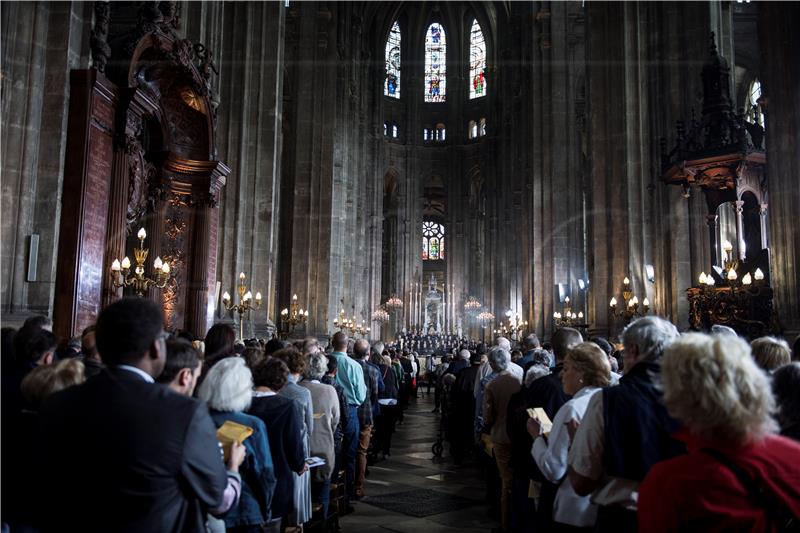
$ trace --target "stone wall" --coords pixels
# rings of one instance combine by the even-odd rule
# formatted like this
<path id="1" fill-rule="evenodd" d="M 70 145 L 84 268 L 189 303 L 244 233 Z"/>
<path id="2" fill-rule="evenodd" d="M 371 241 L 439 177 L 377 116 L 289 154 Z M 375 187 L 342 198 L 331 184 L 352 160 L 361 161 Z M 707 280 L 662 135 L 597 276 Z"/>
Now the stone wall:
<path id="1" fill-rule="evenodd" d="M 2 125 L 2 255 L 1 278 L 2 320 L 5 326 L 18 324 L 30 314 L 39 313 L 52 316 L 56 269 L 68 267 L 57 263 L 58 236 L 69 102 L 69 70 L 89 66 L 89 34 L 92 18 L 92 4 L 87 2 L 4 2 L 0 5 L 2 24 L 2 108 L 0 115 Z M 29 258 L 28 249 L 31 235 L 39 235 L 39 257 Z M 29 260 L 36 263 L 36 279 L 27 278 Z"/>

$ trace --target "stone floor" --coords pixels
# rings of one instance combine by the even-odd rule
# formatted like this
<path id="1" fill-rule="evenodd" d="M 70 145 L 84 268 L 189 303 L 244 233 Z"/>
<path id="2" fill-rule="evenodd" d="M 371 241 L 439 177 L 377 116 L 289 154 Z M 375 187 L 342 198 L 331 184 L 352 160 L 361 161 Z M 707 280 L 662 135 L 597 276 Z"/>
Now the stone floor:
<path id="1" fill-rule="evenodd" d="M 421 533 L 454 532 L 469 533 L 486 532 L 500 525 L 487 516 L 487 506 L 484 501 L 484 483 L 476 465 L 469 462 L 460 466 L 455 466 L 448 454 L 446 445 L 443 459 L 435 459 L 430 449 L 437 438 L 440 416 L 432 413 L 433 403 L 432 395 L 421 395 L 416 404 L 412 404 L 406 412 L 404 424 L 399 425 L 392 442 L 392 455 L 386 460 L 369 467 L 369 475 L 365 482 L 366 501 L 354 502 L 356 511 L 340 520 L 343 532 L 384 532 Z M 369 497 L 387 494 L 406 493 L 415 490 L 422 491 L 427 490 L 444 495 L 456 495 L 455 509 L 422 517 L 391 511 L 369 504 Z M 443 497 L 444 507 L 448 507 L 448 497 Z M 424 514 L 428 511 L 416 512 L 413 514 Z M 461 498 L 472 500 L 465 503 Z"/>

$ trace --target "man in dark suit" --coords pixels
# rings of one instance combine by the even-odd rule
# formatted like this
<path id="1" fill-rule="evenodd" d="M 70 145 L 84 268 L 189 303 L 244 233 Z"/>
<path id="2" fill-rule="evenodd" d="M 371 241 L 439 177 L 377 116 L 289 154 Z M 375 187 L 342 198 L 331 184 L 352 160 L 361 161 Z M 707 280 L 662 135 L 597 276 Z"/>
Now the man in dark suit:
<path id="1" fill-rule="evenodd" d="M 205 515 L 224 513 L 239 499 L 238 467 L 244 457 L 241 445 L 232 448 L 226 469 L 215 434 L 215 427 L 203 402 L 176 393 L 153 380 L 164 368 L 166 335 L 162 328 L 163 319 L 159 307 L 148 299 L 136 298 L 117 301 L 103 310 L 97 321 L 96 338 L 98 351 L 108 368 L 83 385 L 67 389 L 50 397 L 41 411 L 44 446 L 58 446 L 58 453 L 44 453 L 44 483 L 53 496 L 47 498 L 47 531 L 205 532 Z"/>

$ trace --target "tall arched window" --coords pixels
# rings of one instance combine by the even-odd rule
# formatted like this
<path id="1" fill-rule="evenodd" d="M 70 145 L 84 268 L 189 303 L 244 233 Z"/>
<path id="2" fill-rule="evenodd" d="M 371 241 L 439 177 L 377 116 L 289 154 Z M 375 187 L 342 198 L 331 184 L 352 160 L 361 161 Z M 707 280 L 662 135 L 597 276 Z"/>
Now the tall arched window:
<path id="1" fill-rule="evenodd" d="M 439 260 L 444 259 L 444 226 L 438 223 L 430 221 L 423 221 L 423 243 L 422 260 Z"/>
<path id="2" fill-rule="evenodd" d="M 487 88 L 485 75 L 486 63 L 486 49 L 485 40 L 478 21 L 474 19 L 470 33 L 470 59 L 469 98 L 472 99 L 487 95 Z"/>
<path id="3" fill-rule="evenodd" d="M 747 102 L 746 119 L 750 122 L 765 127 L 764 117 L 759 100 L 761 97 L 761 85 L 759 80 L 755 79 L 751 84 L 747 96 L 748 100 Z"/>
<path id="4" fill-rule="evenodd" d="M 384 85 L 384 95 L 395 98 L 400 98 L 401 35 L 399 24 L 395 22 L 390 31 L 387 39 L 385 51 L 385 63 L 386 77 Z"/>
<path id="5" fill-rule="evenodd" d="M 444 102 L 446 94 L 446 40 L 444 28 L 440 23 L 432 23 L 427 30 L 425 42 L 425 91 L 424 102 Z"/>

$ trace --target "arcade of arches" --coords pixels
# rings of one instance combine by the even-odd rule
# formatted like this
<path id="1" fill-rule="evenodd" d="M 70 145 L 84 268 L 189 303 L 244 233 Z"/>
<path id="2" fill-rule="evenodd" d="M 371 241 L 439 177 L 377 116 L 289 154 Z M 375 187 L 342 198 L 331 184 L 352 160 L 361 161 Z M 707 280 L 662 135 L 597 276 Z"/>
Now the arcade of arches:
<path id="1" fill-rule="evenodd" d="M 3 142 L 2 317 L 11 326 L 33 313 L 53 316 L 60 334 L 77 334 L 102 307 L 119 296 L 108 274 L 113 259 L 131 256 L 138 228 L 146 228 L 151 260 L 157 255 L 172 266 L 168 287 L 146 293 L 164 306 L 170 328 L 201 333 L 216 321 L 238 323 L 239 316 L 224 310 L 222 295 L 235 292 L 240 272 L 264 303 L 244 318 L 244 336 L 262 336 L 282 327 L 280 311 L 296 300 L 309 317 L 298 333 L 327 337 L 341 313 L 370 329 L 370 339 L 391 339 L 398 331 L 431 328 L 479 336 L 500 327 L 510 313 L 547 338 L 568 297 L 589 331 L 614 335 L 624 324 L 608 306 L 612 296 L 621 301 L 624 277 L 639 300 L 648 299 L 649 309 L 685 329 L 696 325 L 687 290 L 717 265 L 725 278 L 725 242 L 730 241 L 739 276 L 760 268 L 770 289 L 772 315 L 755 317 L 766 330 L 792 335 L 800 331 L 800 271 L 796 268 L 800 239 L 792 223 L 798 202 L 797 74 L 781 34 L 786 6 L 758 3 L 467 3 L 162 3 L 150 12 L 135 3 L 8 3 L 3 4 Z M 384 323 L 372 319 L 393 294 L 405 304 Z M 703 76 L 721 60 L 716 75 L 726 94 L 709 94 Z M 690 144 L 691 129 L 713 129 L 716 145 Z M 425 300 L 431 290 L 438 295 L 437 319 L 426 324 Z M 725 145 L 737 147 L 721 163 L 702 159 Z M 494 321 L 476 319 L 484 310 Z"/>

